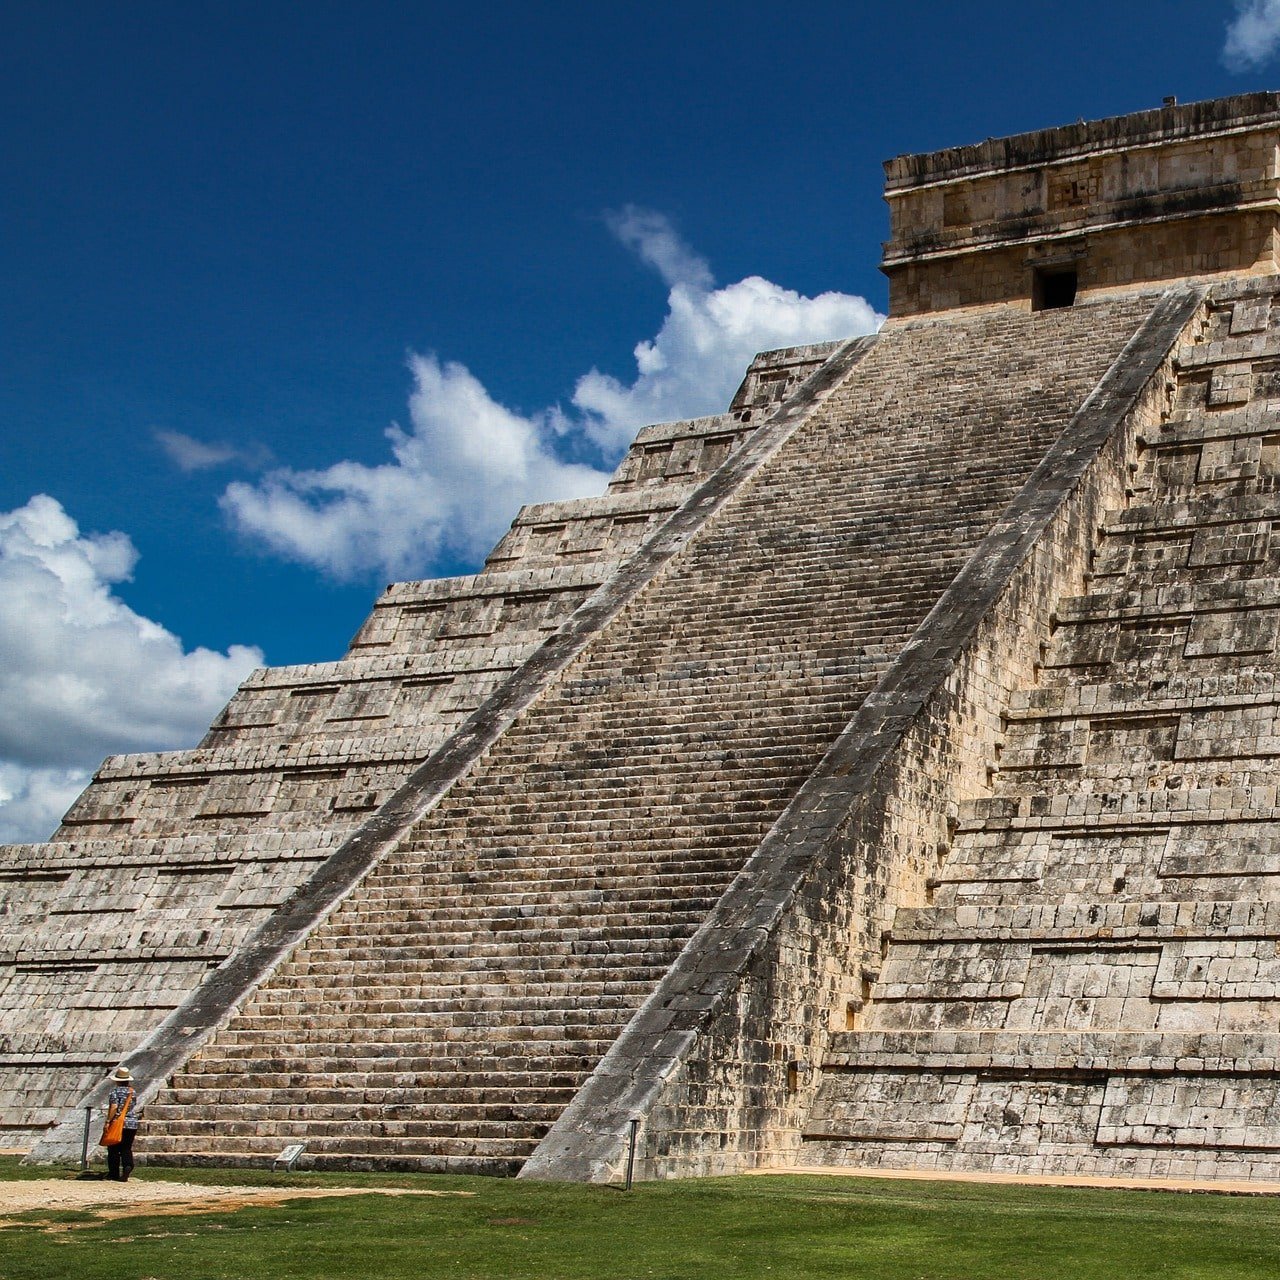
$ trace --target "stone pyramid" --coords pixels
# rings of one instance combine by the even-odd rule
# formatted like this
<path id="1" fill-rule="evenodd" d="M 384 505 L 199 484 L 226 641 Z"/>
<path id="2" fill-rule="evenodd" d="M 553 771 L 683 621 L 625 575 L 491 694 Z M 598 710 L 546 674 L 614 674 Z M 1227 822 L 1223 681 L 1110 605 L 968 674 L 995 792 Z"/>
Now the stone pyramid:
<path id="1" fill-rule="evenodd" d="M 642 430 L 602 498 L 526 507 L 475 577 L 391 586 L 340 662 L 256 672 L 194 751 L 109 759 L 48 844 L 7 848 L 0 859 L 0 1140 L 42 1159 L 78 1154 L 85 1107 L 122 1057 L 147 1084 L 147 1152 L 169 1161 L 262 1163 L 297 1141 L 318 1166 L 422 1168 L 584 1179 L 618 1177 L 636 1123 L 638 1174 L 655 1177 L 797 1165 L 1276 1178 L 1280 1168 L 1280 803 L 1277 799 L 1280 463 L 1280 95 L 1254 93 L 889 161 L 891 319 L 876 337 L 760 355 L 725 415 Z"/>

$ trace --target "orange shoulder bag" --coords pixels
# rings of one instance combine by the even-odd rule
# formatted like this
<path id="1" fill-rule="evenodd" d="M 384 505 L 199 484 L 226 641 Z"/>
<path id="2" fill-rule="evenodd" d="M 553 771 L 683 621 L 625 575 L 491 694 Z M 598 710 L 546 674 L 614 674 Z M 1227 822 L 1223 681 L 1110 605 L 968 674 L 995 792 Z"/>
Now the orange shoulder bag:
<path id="1" fill-rule="evenodd" d="M 100 1145 L 107 1147 L 122 1143 L 125 1118 L 136 1096 L 136 1092 L 131 1090 L 124 1104 L 118 1111 L 113 1107 L 109 1110 L 100 1141 Z"/>

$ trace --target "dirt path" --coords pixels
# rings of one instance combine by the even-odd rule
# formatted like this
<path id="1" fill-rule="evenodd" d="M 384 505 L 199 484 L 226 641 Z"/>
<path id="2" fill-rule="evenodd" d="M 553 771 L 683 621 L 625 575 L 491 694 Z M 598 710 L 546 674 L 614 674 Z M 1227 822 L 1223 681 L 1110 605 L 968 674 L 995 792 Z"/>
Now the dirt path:
<path id="1" fill-rule="evenodd" d="M 88 1211 L 103 1219 L 150 1214 L 185 1214 L 227 1211 L 249 1206 L 274 1205 L 289 1200 L 370 1194 L 401 1196 L 466 1196 L 473 1192 L 357 1187 L 300 1188 L 274 1187 L 218 1186 L 146 1179 L 145 1175 L 122 1184 L 103 1180 L 79 1180 L 69 1177 L 23 1181 L 0 1182 L 0 1228 L 15 1225 L 14 1215 L 43 1211 Z"/>

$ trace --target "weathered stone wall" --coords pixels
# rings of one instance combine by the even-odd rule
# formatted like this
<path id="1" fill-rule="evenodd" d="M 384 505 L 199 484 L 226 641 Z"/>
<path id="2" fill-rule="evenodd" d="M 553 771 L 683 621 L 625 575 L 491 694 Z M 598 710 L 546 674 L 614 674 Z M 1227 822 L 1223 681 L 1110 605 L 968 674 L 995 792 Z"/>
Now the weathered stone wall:
<path id="1" fill-rule="evenodd" d="M 1076 271 L 1080 295 L 1124 287 L 1146 289 L 1164 282 L 1245 274 L 1269 275 L 1277 266 L 1277 218 L 1273 212 L 1246 212 L 1229 216 L 1189 217 L 1153 227 L 1145 225 L 1096 232 L 1084 229 L 1070 240 L 1029 240 L 1014 247 L 994 247 L 979 253 L 925 255 L 890 270 L 890 312 L 895 316 L 910 316 L 938 310 L 1006 303 L 1031 305 L 1036 270 L 1068 267 Z"/>
<path id="2" fill-rule="evenodd" d="M 1083 580 L 1097 520 L 1126 491 L 1135 438 L 1169 409 L 1172 343 L 1198 312 L 1199 296 L 1187 292 L 1166 299 L 1080 411 L 799 793 L 648 1001 L 527 1165 L 522 1176 L 606 1179 L 621 1176 L 630 1118 L 642 1120 L 637 1171 L 646 1177 L 722 1173 L 795 1159 L 829 1035 L 855 1021 L 880 968 L 882 946 L 897 907 L 921 902 L 947 850 L 959 801 L 986 793 L 1011 695 L 1041 661 L 1054 601 Z"/>
<path id="3" fill-rule="evenodd" d="M 882 267 L 890 277 L 890 313 L 895 316 L 1017 300 L 1031 304 L 1036 268 L 1075 269 L 1080 291 L 1232 273 L 1267 272 L 1275 270 L 1280 182 L 1280 95 L 1267 93 L 1174 107 L 891 160 L 885 165 L 892 238 L 886 243 Z"/>

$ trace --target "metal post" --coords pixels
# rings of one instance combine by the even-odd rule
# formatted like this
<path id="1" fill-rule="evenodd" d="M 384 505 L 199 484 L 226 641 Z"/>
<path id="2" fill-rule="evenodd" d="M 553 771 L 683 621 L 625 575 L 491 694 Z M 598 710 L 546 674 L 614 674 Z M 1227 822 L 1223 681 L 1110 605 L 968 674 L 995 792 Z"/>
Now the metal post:
<path id="1" fill-rule="evenodd" d="M 92 1107 L 86 1106 L 84 1110 L 85 1115 L 83 1128 L 81 1160 L 82 1173 L 88 1170 L 88 1156 L 92 1111 Z"/>
<path id="2" fill-rule="evenodd" d="M 625 1186 L 625 1190 L 630 1191 L 632 1188 L 634 1163 L 639 1120 L 632 1117 L 629 1121 L 629 1134 Z"/>

